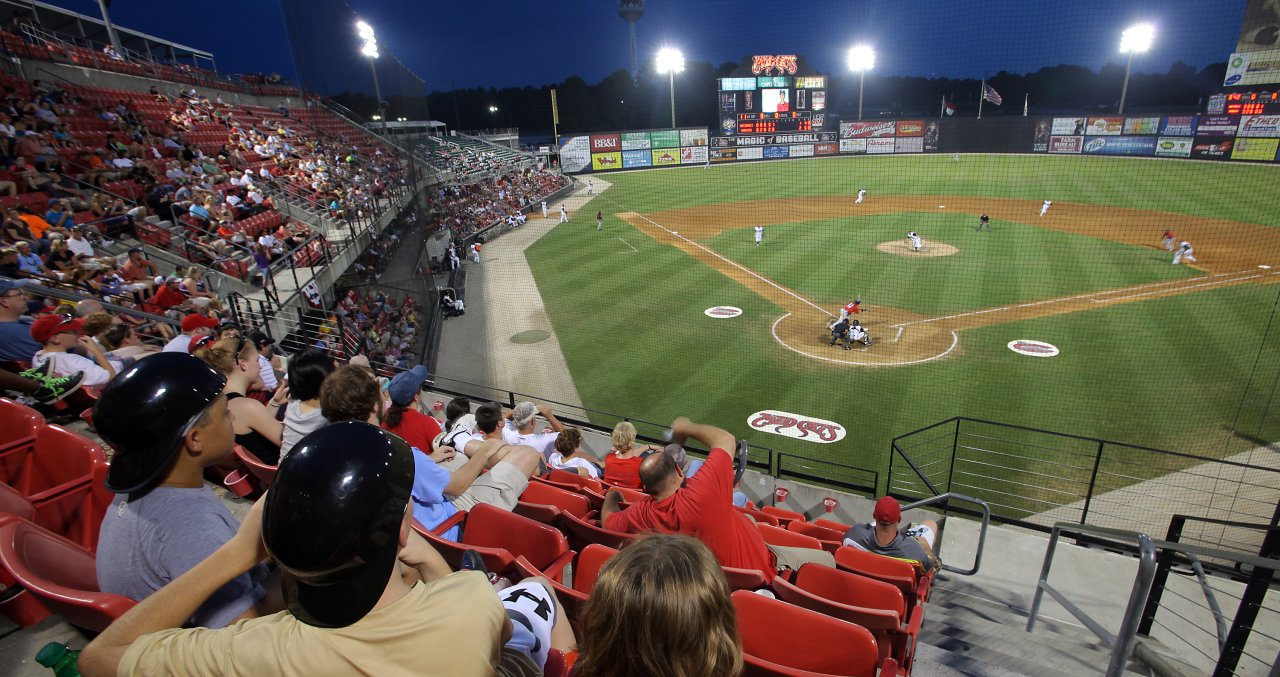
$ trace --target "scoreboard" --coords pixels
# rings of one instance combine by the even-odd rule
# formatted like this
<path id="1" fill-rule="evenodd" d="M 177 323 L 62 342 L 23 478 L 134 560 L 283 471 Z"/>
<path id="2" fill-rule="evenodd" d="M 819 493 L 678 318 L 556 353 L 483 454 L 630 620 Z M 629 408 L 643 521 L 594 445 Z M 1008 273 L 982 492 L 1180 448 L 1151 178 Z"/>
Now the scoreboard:
<path id="1" fill-rule="evenodd" d="M 791 111 L 793 112 L 757 113 L 740 113 L 737 117 L 736 134 L 768 134 L 780 132 L 796 132 L 813 131 L 813 113 L 808 111 Z"/>
<path id="2" fill-rule="evenodd" d="M 1226 99 L 1224 111 L 1226 115 L 1275 115 L 1280 114 L 1280 92 L 1259 91 L 1261 92 L 1240 92 L 1226 94 Z"/>
<path id="3" fill-rule="evenodd" d="M 774 56 L 753 56 L 749 78 L 744 67 L 741 77 L 725 77 L 718 80 L 719 135 L 728 136 L 818 131 L 824 127 L 827 101 L 827 77 L 819 75 L 798 75 L 797 57 L 788 55 Z"/>

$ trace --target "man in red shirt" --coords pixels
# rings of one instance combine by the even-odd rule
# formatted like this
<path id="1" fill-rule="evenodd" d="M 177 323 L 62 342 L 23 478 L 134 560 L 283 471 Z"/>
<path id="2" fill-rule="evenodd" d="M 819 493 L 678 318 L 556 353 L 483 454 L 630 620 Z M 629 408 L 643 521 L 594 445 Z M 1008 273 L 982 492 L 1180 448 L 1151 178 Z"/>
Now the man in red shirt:
<path id="1" fill-rule="evenodd" d="M 841 319 L 847 318 L 853 314 L 860 313 L 860 304 L 861 302 L 860 297 L 848 303 L 841 308 Z"/>
<path id="2" fill-rule="evenodd" d="M 714 426 L 693 423 L 681 417 L 672 424 L 672 438 L 694 438 L 712 449 L 706 460 L 694 477 L 686 480 L 681 469 L 668 453 L 655 453 L 646 458 L 640 468 L 640 478 L 649 497 L 621 510 L 621 493 L 615 490 L 608 492 L 601 514 L 601 525 L 608 530 L 629 533 L 651 531 L 691 535 L 706 544 L 723 566 L 761 571 L 771 581 L 780 567 L 798 568 L 804 562 L 815 562 L 834 567 L 834 557 L 826 551 L 766 545 L 752 520 L 733 507 L 734 460 L 728 450 L 736 446 L 734 435 Z"/>

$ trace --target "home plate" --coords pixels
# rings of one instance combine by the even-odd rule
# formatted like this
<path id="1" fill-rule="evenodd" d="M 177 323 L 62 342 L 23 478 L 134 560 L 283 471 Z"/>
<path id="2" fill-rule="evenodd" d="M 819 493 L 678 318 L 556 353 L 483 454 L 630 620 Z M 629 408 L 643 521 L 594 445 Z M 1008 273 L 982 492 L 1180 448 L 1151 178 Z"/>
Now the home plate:
<path id="1" fill-rule="evenodd" d="M 1272 267 L 1269 265 L 1259 265 L 1258 267 L 1261 269 L 1269 269 Z"/>

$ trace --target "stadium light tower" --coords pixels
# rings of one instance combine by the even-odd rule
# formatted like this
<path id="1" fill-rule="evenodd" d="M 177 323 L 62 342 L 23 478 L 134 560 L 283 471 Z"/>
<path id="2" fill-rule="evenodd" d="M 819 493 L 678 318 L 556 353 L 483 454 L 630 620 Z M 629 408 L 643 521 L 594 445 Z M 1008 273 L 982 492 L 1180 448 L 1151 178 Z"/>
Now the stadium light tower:
<path id="1" fill-rule="evenodd" d="M 1118 115 L 1123 115 L 1124 108 L 1134 55 L 1148 51 L 1152 45 L 1156 29 L 1150 24 L 1143 23 L 1132 26 L 1123 32 L 1121 37 L 1120 52 L 1128 54 L 1125 76 L 1119 103 Z"/>
<path id="2" fill-rule="evenodd" d="M 375 89 L 375 94 L 378 114 L 373 118 L 380 121 L 382 134 L 386 135 L 386 123 L 376 66 L 376 61 L 380 56 L 373 27 L 361 20 L 356 23 L 357 34 L 363 42 L 361 52 L 369 61 Z"/>
<path id="3" fill-rule="evenodd" d="M 872 47 L 864 44 L 853 47 L 848 53 L 847 62 L 849 70 L 858 72 L 860 76 L 859 89 L 858 119 L 862 121 L 863 101 L 863 91 L 866 71 L 874 67 L 875 61 L 875 53 Z"/>
<path id="4" fill-rule="evenodd" d="M 656 64 L 657 72 L 668 74 L 669 78 L 669 92 L 671 100 L 671 123 L 673 130 L 676 126 L 674 91 L 674 74 L 683 71 L 685 62 L 683 54 L 677 49 L 669 47 L 664 47 L 657 53 Z"/>

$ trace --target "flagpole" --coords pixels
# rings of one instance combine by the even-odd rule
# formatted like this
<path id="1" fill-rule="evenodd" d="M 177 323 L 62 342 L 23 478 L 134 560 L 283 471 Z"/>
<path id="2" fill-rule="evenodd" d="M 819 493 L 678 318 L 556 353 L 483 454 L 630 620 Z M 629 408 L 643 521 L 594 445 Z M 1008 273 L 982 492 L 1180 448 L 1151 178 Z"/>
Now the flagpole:
<path id="1" fill-rule="evenodd" d="M 1029 93 L 1025 93 L 1024 96 L 1024 110 L 1023 114 L 1025 118 L 1028 115 Z"/>
<path id="2" fill-rule="evenodd" d="M 944 116 L 946 103 L 946 98 L 944 94 L 941 98 L 941 104 L 939 117 L 941 120 Z"/>
<path id="3" fill-rule="evenodd" d="M 980 120 L 982 116 L 982 112 L 985 90 L 985 80 L 983 80 L 980 86 L 979 108 L 978 113 L 978 119 Z"/>

